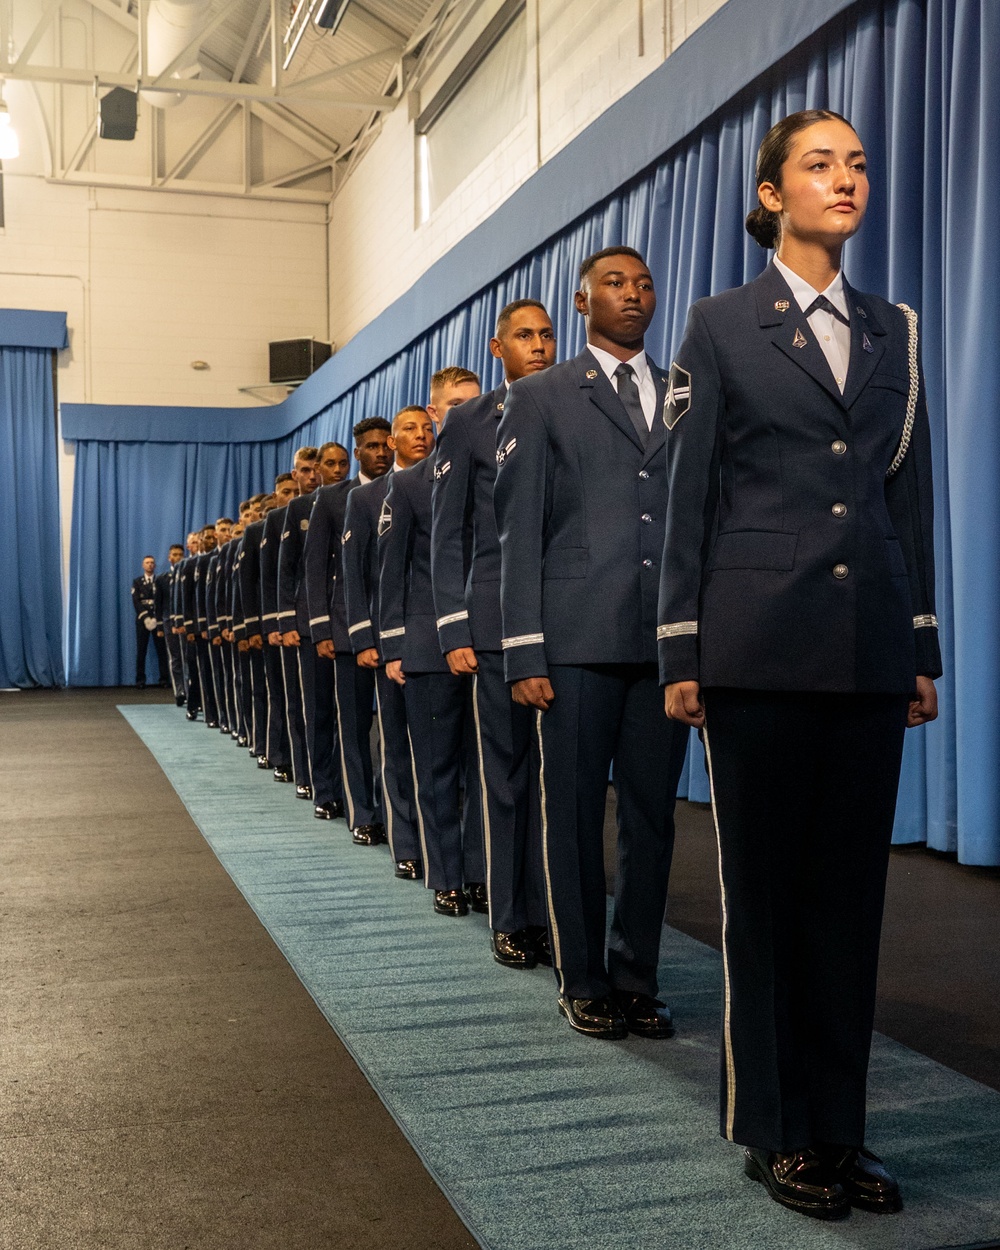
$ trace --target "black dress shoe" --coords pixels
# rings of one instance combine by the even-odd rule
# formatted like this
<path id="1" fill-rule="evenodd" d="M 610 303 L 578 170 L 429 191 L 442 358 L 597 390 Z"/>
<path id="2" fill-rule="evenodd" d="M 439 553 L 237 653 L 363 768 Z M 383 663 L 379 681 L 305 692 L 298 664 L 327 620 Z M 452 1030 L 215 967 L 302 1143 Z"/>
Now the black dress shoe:
<path id="1" fill-rule="evenodd" d="M 296 797 L 305 800 L 310 800 L 312 797 L 312 791 L 310 785 L 300 784 L 296 784 Z"/>
<path id="2" fill-rule="evenodd" d="M 903 1205 L 898 1184 L 878 1157 L 863 1148 L 827 1147 L 819 1152 L 833 1167 L 851 1206 L 878 1213 L 892 1213 L 900 1211 Z"/>
<path id="3" fill-rule="evenodd" d="M 645 994 L 616 991 L 615 998 L 630 1033 L 650 1039 L 663 1039 L 673 1037 L 674 1031 L 670 1009 L 659 1000 Z"/>
<path id="4" fill-rule="evenodd" d="M 219 728 L 218 722 L 211 720 L 206 720 L 205 723 L 206 727 L 210 729 L 215 729 Z"/>
<path id="5" fill-rule="evenodd" d="M 260 769 L 270 769 L 270 763 L 265 754 L 261 755 L 256 758 L 257 767 Z"/>
<path id="6" fill-rule="evenodd" d="M 378 823 L 358 826 L 352 833 L 352 840 L 356 845 L 370 846 L 381 845 L 387 841 L 384 827 Z"/>
<path id="7" fill-rule="evenodd" d="M 489 909 L 487 891 L 485 883 L 480 883 L 466 883 L 466 890 L 473 911 L 483 914 L 488 914 Z"/>
<path id="8" fill-rule="evenodd" d="M 191 709 L 189 708 L 186 712 L 186 719 L 189 721 L 193 721 L 197 720 L 198 715 L 198 711 L 195 709 Z"/>
<path id="9" fill-rule="evenodd" d="M 289 783 L 293 780 L 290 769 L 281 767 L 275 767 L 273 771 L 273 777 L 276 782 Z"/>
<path id="10" fill-rule="evenodd" d="M 237 738 L 237 745 L 241 748 L 247 748 L 248 744 L 248 738 L 244 735 L 239 735 Z"/>
<path id="11" fill-rule="evenodd" d="M 317 804 L 314 808 L 314 815 L 316 819 L 331 820 L 338 819 L 344 817 L 344 809 L 343 804 L 337 801 L 329 801 L 322 804 Z"/>
<path id="12" fill-rule="evenodd" d="M 545 926 L 529 925 L 524 931 L 534 946 L 537 963 L 547 967 L 552 967 L 552 957 L 549 932 Z"/>
<path id="13" fill-rule="evenodd" d="M 185 705 L 186 699 L 185 695 L 176 695 L 175 698 L 175 702 L 177 707 L 181 707 Z"/>
<path id="14" fill-rule="evenodd" d="M 469 910 L 467 897 L 463 890 L 453 890 L 449 891 L 435 891 L 433 906 L 436 913 L 443 915 L 458 917 L 467 915 Z"/>
<path id="15" fill-rule="evenodd" d="M 573 1029 L 588 1036 L 610 1040 L 620 1040 L 626 1037 L 628 1032 L 624 1019 L 616 1003 L 610 999 L 585 999 L 560 996 L 558 1002 L 559 1008 Z"/>
<path id="16" fill-rule="evenodd" d="M 812 1150 L 801 1150 L 787 1155 L 748 1147 L 745 1151 L 744 1171 L 747 1176 L 765 1185 L 772 1199 L 790 1210 L 815 1218 L 829 1220 L 842 1218 L 850 1212 L 850 1202 L 838 1174 L 829 1162 Z"/>
<path id="17" fill-rule="evenodd" d="M 423 877 L 423 867 L 421 861 L 414 859 L 396 861 L 394 867 L 394 875 L 398 878 L 412 880 L 421 880 Z"/>
<path id="18" fill-rule="evenodd" d="M 535 967 L 538 961 L 535 945 L 531 940 L 526 929 L 510 933 L 491 931 L 491 947 L 494 959 L 503 966 L 527 970 Z"/>
<path id="19" fill-rule="evenodd" d="M 220 734 L 224 736 L 229 736 L 231 731 L 228 726 L 223 724 L 219 724 L 218 726 Z"/>

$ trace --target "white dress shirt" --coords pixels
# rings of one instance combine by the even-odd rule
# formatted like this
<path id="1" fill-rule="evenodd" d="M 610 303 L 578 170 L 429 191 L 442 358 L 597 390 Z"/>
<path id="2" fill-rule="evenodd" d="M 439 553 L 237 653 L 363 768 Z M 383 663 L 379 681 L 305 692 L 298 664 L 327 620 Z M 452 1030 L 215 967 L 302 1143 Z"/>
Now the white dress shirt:
<path id="1" fill-rule="evenodd" d="M 818 309 L 807 319 L 827 360 L 840 391 L 844 391 L 850 356 L 850 328 L 828 312 Z M 806 311 L 818 295 L 823 295 L 849 320 L 849 314 L 840 270 L 825 291 L 819 292 L 776 257 L 773 263 L 785 279 L 802 311 Z"/>
<path id="2" fill-rule="evenodd" d="M 647 429 L 651 430 L 656 409 L 656 387 L 645 352 L 643 350 L 625 362 L 633 370 Z M 614 376 L 616 370 L 623 362 L 604 350 L 592 344 L 587 344 L 589 349 L 617 392 L 617 380 Z"/>

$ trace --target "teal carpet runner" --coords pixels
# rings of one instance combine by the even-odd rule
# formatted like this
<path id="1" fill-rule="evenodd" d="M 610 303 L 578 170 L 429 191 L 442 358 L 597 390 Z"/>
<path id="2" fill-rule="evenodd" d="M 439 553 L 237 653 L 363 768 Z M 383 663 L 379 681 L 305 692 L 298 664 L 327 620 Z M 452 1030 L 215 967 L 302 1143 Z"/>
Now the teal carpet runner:
<path id="1" fill-rule="evenodd" d="M 742 1176 L 740 1150 L 716 1136 L 721 958 L 714 950 L 672 929 L 665 929 L 660 983 L 679 1026 L 675 1040 L 596 1042 L 572 1033 L 557 1012 L 554 981 L 548 968 L 522 973 L 501 968 L 490 958 L 485 917 L 438 918 L 423 884 L 394 879 L 387 850 L 354 847 L 342 821 L 323 823 L 222 735 L 207 733 L 170 705 L 135 705 L 119 709 L 154 756 L 212 848 L 466 1224 L 486 1250 L 816 1250 L 931 1250 L 992 1244 L 1000 1235 L 1000 1095 L 884 1037 L 875 1038 L 870 1077 L 869 1145 L 886 1159 L 902 1183 L 906 1208 L 896 1217 L 855 1212 L 843 1223 L 826 1224 L 791 1214 L 769 1201 L 760 1186 Z"/>

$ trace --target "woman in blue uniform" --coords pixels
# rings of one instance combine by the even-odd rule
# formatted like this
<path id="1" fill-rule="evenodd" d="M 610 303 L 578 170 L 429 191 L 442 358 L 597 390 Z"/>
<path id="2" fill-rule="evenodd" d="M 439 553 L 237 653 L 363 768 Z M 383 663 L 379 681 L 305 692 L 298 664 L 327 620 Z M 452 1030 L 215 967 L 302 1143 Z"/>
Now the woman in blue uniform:
<path id="1" fill-rule="evenodd" d="M 841 272 L 841 247 L 861 226 L 869 195 L 863 144 L 845 119 L 823 109 L 785 117 L 764 138 L 757 159 L 758 207 L 747 217 L 747 230 L 776 256 L 758 280 L 693 305 L 665 403 L 669 492 L 657 633 L 668 716 L 703 729 L 712 783 L 722 882 L 725 987 L 721 1115 L 722 1135 L 745 1146 L 745 1170 L 785 1206 L 819 1218 L 838 1218 L 853 1206 L 884 1213 L 901 1208 L 898 1184 L 865 1145 L 865 1090 L 885 881 L 905 728 L 936 717 L 934 679 L 941 671 L 934 606 L 930 442 L 914 312 L 852 289 Z"/>

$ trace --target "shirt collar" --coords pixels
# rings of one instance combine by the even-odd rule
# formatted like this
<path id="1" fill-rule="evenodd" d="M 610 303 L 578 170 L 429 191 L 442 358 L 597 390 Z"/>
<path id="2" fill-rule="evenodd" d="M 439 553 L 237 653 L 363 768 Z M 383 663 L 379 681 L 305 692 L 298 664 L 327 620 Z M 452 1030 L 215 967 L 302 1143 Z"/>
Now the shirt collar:
<path id="1" fill-rule="evenodd" d="M 608 378 L 614 386 L 613 380 L 615 371 L 623 362 L 606 351 L 588 342 L 587 348 L 595 358 Z M 648 361 L 644 350 L 640 350 L 635 356 L 624 362 L 631 366 L 635 374 L 637 387 L 643 384 L 648 370 Z"/>
<path id="2" fill-rule="evenodd" d="M 811 305 L 818 295 L 824 295 L 845 317 L 849 318 L 846 296 L 844 290 L 842 270 L 839 270 L 830 284 L 823 292 L 819 292 L 784 263 L 775 258 L 774 265 L 782 275 L 803 312 Z"/>
<path id="3" fill-rule="evenodd" d="M 358 477 L 359 482 L 363 484 L 369 484 L 373 479 L 366 475 L 363 471 L 359 470 Z"/>

